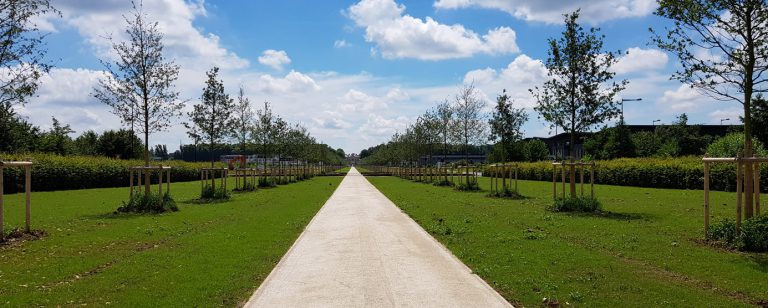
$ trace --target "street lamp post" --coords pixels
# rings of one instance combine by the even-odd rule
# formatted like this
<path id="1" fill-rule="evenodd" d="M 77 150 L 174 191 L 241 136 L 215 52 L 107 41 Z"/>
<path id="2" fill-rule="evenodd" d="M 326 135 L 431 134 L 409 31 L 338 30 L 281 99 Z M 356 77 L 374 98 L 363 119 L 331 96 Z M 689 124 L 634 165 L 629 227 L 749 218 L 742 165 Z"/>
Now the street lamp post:
<path id="1" fill-rule="evenodd" d="M 722 126 L 724 121 L 728 121 L 731 119 L 729 118 L 722 118 L 724 119 L 720 119 L 720 125 Z"/>
<path id="2" fill-rule="evenodd" d="M 642 101 L 642 98 L 628 99 L 621 98 L 621 119 L 623 123 L 624 117 L 624 102 L 637 101 Z"/>
<path id="3" fill-rule="evenodd" d="M 655 120 L 653 120 L 653 125 L 655 128 L 655 123 L 657 122 L 661 122 L 661 120 L 659 119 Z"/>

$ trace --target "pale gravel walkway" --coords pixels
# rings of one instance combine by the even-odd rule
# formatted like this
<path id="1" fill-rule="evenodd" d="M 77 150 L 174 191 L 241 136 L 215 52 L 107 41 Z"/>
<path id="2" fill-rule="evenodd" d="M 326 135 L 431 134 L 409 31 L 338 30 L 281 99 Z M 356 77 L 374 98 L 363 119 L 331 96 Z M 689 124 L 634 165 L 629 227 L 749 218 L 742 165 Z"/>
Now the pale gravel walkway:
<path id="1" fill-rule="evenodd" d="M 352 168 L 337 189 L 287 253 L 245 305 L 249 307 L 512 307 L 504 299 L 415 223 L 362 176 L 356 169 Z"/>

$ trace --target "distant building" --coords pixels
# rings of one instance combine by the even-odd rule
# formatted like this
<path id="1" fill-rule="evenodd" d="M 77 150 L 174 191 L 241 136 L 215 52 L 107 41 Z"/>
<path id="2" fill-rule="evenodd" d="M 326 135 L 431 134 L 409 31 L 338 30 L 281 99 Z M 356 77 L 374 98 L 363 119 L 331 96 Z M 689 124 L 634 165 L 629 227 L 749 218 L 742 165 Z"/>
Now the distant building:
<path id="1" fill-rule="evenodd" d="M 358 165 L 360 162 L 360 158 L 358 154 L 354 153 L 346 155 L 345 160 L 347 165 Z"/>

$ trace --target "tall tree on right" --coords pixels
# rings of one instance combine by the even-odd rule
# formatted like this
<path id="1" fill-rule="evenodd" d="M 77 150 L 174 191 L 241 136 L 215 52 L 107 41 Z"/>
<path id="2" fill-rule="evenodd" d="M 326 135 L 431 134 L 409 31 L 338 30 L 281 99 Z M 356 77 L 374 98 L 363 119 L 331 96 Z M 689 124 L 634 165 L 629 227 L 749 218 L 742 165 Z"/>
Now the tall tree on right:
<path id="1" fill-rule="evenodd" d="M 560 127 L 565 132 L 570 134 L 570 161 L 574 163 L 576 155 L 576 139 L 578 134 L 619 115 L 620 111 L 615 96 L 626 87 L 629 81 L 623 80 L 618 82 L 612 81 L 615 74 L 609 68 L 618 61 L 614 52 L 603 51 L 603 35 L 598 35 L 599 29 L 593 28 L 587 32 L 578 24 L 579 10 L 565 16 L 565 30 L 559 39 L 549 39 L 548 58 L 545 65 L 550 79 L 540 88 L 529 89 L 537 102 L 535 109 L 553 127 Z M 570 167 L 570 195 L 576 197 L 575 168 Z"/>
<path id="2" fill-rule="evenodd" d="M 660 48 L 676 55 L 680 59 L 681 68 L 670 77 L 682 82 L 717 100 L 728 101 L 736 101 L 742 104 L 744 112 L 743 116 L 745 140 L 744 157 L 753 157 L 752 131 L 753 127 L 751 114 L 752 102 L 756 94 L 768 92 L 768 31 L 768 3 L 764 0 L 660 0 L 656 15 L 667 18 L 673 21 L 671 28 L 664 29 L 663 33 L 658 33 L 653 30 L 653 43 Z M 753 187 L 753 178 L 748 176 L 745 180 L 745 218 L 752 217 L 754 208 Z M 752 166 L 748 163 L 744 173 L 752 174 Z"/>

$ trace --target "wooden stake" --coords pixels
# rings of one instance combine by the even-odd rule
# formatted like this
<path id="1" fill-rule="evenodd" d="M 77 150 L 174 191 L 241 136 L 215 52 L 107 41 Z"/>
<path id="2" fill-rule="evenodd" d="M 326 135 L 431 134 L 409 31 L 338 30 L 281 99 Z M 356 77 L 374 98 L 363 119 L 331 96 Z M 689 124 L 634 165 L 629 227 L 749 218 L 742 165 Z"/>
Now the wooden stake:
<path id="1" fill-rule="evenodd" d="M 32 167 L 28 165 L 25 169 L 25 182 L 26 204 L 26 212 L 25 223 L 26 231 L 28 234 L 31 230 L 30 226 L 31 224 L 31 175 Z"/>
<path id="2" fill-rule="evenodd" d="M 566 179 L 565 175 L 566 171 L 565 164 L 561 165 L 562 175 L 562 197 L 563 199 L 565 198 L 566 182 L 565 178 Z"/>
<path id="3" fill-rule="evenodd" d="M 519 194 L 518 185 L 518 166 L 516 165 L 515 164 L 514 168 L 515 190 L 515 192 Z"/>
<path id="4" fill-rule="evenodd" d="M 2 162 L 0 162 L 0 241 L 4 240 L 4 169 L 2 166 Z"/>
<path id="5" fill-rule="evenodd" d="M 591 182 L 590 184 L 591 192 L 591 196 L 594 200 L 595 196 L 594 191 L 594 181 L 595 183 L 594 172 L 595 165 L 594 162 L 591 166 L 591 173 L 590 178 Z"/>
<path id="6" fill-rule="evenodd" d="M 710 221 L 709 208 L 710 173 L 710 167 L 709 163 L 705 162 L 704 165 L 704 225 L 705 237 L 708 233 L 709 225 Z"/>
<path id="7" fill-rule="evenodd" d="M 755 211 L 755 216 L 756 216 L 760 215 L 761 199 L 760 201 L 760 180 L 761 174 L 760 172 L 761 166 L 759 162 L 755 162 L 753 170 L 754 170 L 754 181 Z"/>
<path id="8" fill-rule="evenodd" d="M 584 194 L 584 165 L 580 165 L 579 173 L 580 175 L 580 185 L 581 195 L 583 198 Z"/>
<path id="9" fill-rule="evenodd" d="M 552 179 L 553 187 L 553 199 L 556 199 L 557 197 L 557 185 L 556 181 L 557 167 L 556 165 L 553 165 L 553 175 Z"/>
<path id="10" fill-rule="evenodd" d="M 171 176 L 171 169 L 168 169 L 167 172 L 167 180 L 166 194 L 170 194 L 170 190 Z"/>
<path id="11" fill-rule="evenodd" d="M 742 214 L 741 216 L 742 210 L 742 174 L 743 170 L 742 169 L 742 165 L 741 161 L 737 161 L 737 172 L 736 176 L 737 186 L 736 190 L 737 196 L 737 202 L 736 206 L 737 208 L 736 227 L 737 233 L 740 229 Z"/>

